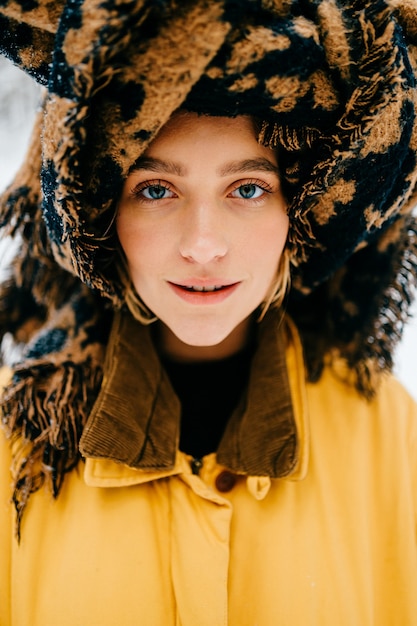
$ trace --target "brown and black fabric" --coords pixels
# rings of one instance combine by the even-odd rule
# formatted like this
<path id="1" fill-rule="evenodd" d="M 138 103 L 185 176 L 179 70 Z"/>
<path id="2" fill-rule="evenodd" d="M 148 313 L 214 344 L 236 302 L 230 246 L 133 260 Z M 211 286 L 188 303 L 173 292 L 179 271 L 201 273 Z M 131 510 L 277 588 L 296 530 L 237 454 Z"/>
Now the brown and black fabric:
<path id="1" fill-rule="evenodd" d="M 124 306 L 123 288 L 114 268 L 115 240 L 113 217 L 123 180 L 134 162 L 176 109 L 183 108 L 213 115 L 252 115 L 260 122 L 260 141 L 279 150 L 289 207 L 293 278 L 287 305 L 302 334 L 311 381 L 319 377 L 324 361 L 340 355 L 356 374 L 357 389 L 368 396 L 373 394 L 380 374 L 392 368 L 394 351 L 400 337 L 417 284 L 417 229 L 412 210 L 416 201 L 417 151 L 417 10 L 415 0 L 84 0 L 0 0 L 0 51 L 44 86 L 44 98 L 26 161 L 0 200 L 0 227 L 19 242 L 20 249 L 0 290 L 0 337 L 11 336 L 24 349 L 3 402 L 6 430 L 33 443 L 30 464 L 35 457 L 57 492 L 64 473 L 76 463 L 78 436 L 100 387 L 103 358 L 113 311 Z M 23 459 L 17 492 L 26 494 L 38 486 Z"/>

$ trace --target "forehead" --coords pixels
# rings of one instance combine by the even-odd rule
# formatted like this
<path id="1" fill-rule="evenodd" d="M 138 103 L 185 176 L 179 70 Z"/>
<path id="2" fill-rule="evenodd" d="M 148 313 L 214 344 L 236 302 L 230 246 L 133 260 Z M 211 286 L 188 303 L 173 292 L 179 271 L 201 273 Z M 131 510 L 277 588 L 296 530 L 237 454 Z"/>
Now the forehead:
<path id="1" fill-rule="evenodd" d="M 204 160 L 209 164 L 209 157 L 213 157 L 219 162 L 242 160 L 270 163 L 274 169 L 278 166 L 276 152 L 258 142 L 256 125 L 250 116 L 238 116 L 234 118 L 217 116 L 199 115 L 195 113 L 181 111 L 175 114 L 161 130 L 138 161 L 142 164 L 151 158 L 166 159 L 175 162 L 198 158 Z"/>
<path id="2" fill-rule="evenodd" d="M 167 122 L 158 133 L 157 137 L 163 136 L 175 131 L 180 128 L 185 131 L 191 132 L 199 127 L 213 128 L 213 130 L 220 129 L 231 131 L 247 130 L 255 139 L 256 135 L 256 126 L 252 117 L 245 115 L 239 115 L 235 117 L 216 115 L 201 114 L 184 110 L 179 110 L 173 114 Z"/>

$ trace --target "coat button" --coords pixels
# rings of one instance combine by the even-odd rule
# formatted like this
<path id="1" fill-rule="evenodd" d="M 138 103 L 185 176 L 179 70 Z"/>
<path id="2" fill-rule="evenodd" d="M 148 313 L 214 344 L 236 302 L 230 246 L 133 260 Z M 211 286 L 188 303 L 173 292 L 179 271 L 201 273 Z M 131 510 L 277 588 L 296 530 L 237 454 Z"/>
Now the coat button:
<path id="1" fill-rule="evenodd" d="M 237 475 L 227 470 L 222 470 L 218 475 L 215 480 L 215 485 L 218 491 L 224 493 L 229 491 L 235 486 L 237 479 Z"/>

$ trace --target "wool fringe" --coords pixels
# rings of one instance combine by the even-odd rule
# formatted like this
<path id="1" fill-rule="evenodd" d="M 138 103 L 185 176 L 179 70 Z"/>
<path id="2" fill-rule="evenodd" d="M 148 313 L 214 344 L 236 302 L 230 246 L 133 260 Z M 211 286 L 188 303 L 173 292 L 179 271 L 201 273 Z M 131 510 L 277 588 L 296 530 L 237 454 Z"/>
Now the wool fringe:
<path id="1" fill-rule="evenodd" d="M 394 363 L 393 356 L 402 338 L 405 326 L 410 318 L 410 306 L 415 298 L 417 290 L 417 226 L 414 218 L 410 217 L 408 227 L 405 231 L 402 243 L 404 247 L 397 256 L 393 271 L 395 275 L 388 288 L 383 295 L 379 308 L 380 313 L 373 328 L 368 329 L 368 335 L 365 339 L 363 350 L 366 356 L 358 359 L 358 354 L 354 354 L 354 358 L 350 357 L 352 370 L 355 372 L 356 386 L 365 397 L 373 397 L 382 375 L 392 371 Z"/>
<path id="2" fill-rule="evenodd" d="M 395 352 L 402 338 L 405 326 L 410 320 L 410 306 L 415 298 L 417 290 L 417 225 L 413 216 L 407 216 L 401 242 L 397 241 L 396 246 L 395 256 L 392 260 L 392 270 L 387 280 L 388 287 L 381 295 L 379 301 L 374 303 L 379 312 L 378 318 L 371 316 L 371 324 L 364 324 L 363 330 L 356 333 L 354 337 L 335 351 L 346 363 L 348 373 L 346 377 L 364 397 L 370 399 L 374 397 L 382 378 L 393 370 Z M 338 320 L 333 320 L 334 327 L 338 327 Z"/>
<path id="3" fill-rule="evenodd" d="M 67 361 L 59 366 L 37 365 L 26 368 L 16 368 L 12 384 L 3 397 L 0 404 L 3 413 L 2 422 L 6 435 L 13 445 L 13 501 L 16 512 L 16 537 L 20 539 L 22 517 L 30 496 L 43 485 L 47 485 L 54 498 L 59 494 L 65 474 L 76 466 L 80 458 L 78 443 L 92 404 L 93 399 L 97 393 L 102 379 L 102 368 L 88 362 L 79 364 Z"/>

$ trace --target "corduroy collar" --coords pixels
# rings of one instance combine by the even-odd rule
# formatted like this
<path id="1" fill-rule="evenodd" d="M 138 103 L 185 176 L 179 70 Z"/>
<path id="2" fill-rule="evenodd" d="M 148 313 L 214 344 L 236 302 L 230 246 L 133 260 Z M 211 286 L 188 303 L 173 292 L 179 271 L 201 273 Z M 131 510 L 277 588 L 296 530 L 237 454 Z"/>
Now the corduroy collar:
<path id="1" fill-rule="evenodd" d="M 85 457 L 111 460 L 136 469 L 166 472 L 174 467 L 178 448 L 180 422 L 180 403 L 158 358 L 148 328 L 135 321 L 128 313 L 117 313 L 115 318 L 106 355 L 105 370 L 102 388 L 84 430 L 80 443 L 80 451 Z M 270 312 L 259 328 L 259 347 L 254 357 L 248 392 L 230 419 L 217 453 L 218 462 L 240 473 L 259 476 L 282 477 L 293 473 L 300 462 L 300 444 L 293 408 L 285 358 L 285 333 L 275 313 Z"/>

